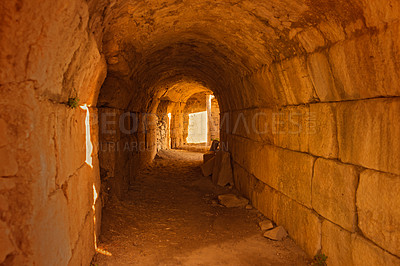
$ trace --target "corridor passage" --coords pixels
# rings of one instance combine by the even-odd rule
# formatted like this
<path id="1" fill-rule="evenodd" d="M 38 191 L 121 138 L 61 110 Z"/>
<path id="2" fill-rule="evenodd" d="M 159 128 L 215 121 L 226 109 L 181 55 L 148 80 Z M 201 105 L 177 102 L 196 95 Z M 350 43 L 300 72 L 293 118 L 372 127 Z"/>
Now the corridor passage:
<path id="1" fill-rule="evenodd" d="M 114 199 L 104 208 L 99 248 L 109 255 L 97 254 L 94 259 L 93 265 L 275 265 L 308 265 L 306 255 L 288 238 L 280 242 L 269 240 L 263 237 L 257 223 L 264 218 L 256 209 L 248 210 L 241 208 L 227 208 L 217 203 L 217 196 L 226 193 L 233 193 L 231 189 L 214 186 L 208 178 L 202 176 L 199 166 L 202 162 L 202 153 L 185 150 L 162 150 L 158 155 L 150 167 L 143 171 L 130 188 L 125 198 L 121 201 Z"/>

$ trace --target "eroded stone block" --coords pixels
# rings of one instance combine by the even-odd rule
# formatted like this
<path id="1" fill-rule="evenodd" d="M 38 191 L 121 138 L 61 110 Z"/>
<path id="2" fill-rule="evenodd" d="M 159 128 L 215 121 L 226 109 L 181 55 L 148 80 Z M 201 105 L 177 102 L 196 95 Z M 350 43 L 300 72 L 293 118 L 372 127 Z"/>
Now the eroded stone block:
<path id="1" fill-rule="evenodd" d="M 328 265 L 353 265 L 352 260 L 351 233 L 330 222 L 326 220 L 322 222 L 322 241 L 321 239 L 322 251 L 320 251 L 328 257 L 327 262 Z"/>
<path id="2" fill-rule="evenodd" d="M 352 232 L 355 230 L 356 216 L 356 209 L 355 202 L 358 179 L 357 171 L 353 166 L 337 163 L 337 162 L 320 158 L 316 160 L 314 170 L 314 175 L 312 183 L 312 206 L 318 213 L 335 223 Z"/>
<path id="3" fill-rule="evenodd" d="M 358 225 L 364 235 L 373 241 L 384 249 L 389 251 L 393 254 L 400 256 L 400 211 L 399 207 L 400 197 L 400 176 L 393 175 L 377 172 L 370 170 L 366 170 L 360 174 L 360 183 L 357 192 Z"/>
<path id="4" fill-rule="evenodd" d="M 340 161 L 363 166 L 368 168 L 396 174 L 400 174 L 400 137 L 400 104 L 400 100 L 396 99 L 375 99 L 373 100 L 367 100 L 343 103 L 338 104 L 337 111 L 339 154 Z"/>
<path id="5" fill-rule="evenodd" d="M 394 256 L 388 253 L 364 238 L 356 234 L 352 234 L 352 252 L 353 264 L 358 266 L 375 266 L 379 265 L 386 266 L 400 265 L 400 260 Z"/>

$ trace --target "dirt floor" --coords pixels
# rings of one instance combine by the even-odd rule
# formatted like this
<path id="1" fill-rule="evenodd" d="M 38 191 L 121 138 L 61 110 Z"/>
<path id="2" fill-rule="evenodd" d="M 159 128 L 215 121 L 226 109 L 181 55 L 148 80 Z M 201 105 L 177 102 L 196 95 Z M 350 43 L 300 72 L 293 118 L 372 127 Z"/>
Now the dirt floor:
<path id="1" fill-rule="evenodd" d="M 257 223 L 264 218 L 256 209 L 248 210 L 241 208 L 227 208 L 215 203 L 218 195 L 233 192 L 228 188 L 215 187 L 208 178 L 202 176 L 200 168 L 202 157 L 201 153 L 184 150 L 161 151 L 150 168 L 145 170 L 131 187 L 125 199 L 121 201 L 113 200 L 104 208 L 102 226 L 99 247 L 110 254 L 106 255 L 98 253 L 93 260 L 93 265 L 253 265 L 307 265 L 309 261 L 304 253 L 288 238 L 280 242 L 269 240 L 263 237 Z"/>

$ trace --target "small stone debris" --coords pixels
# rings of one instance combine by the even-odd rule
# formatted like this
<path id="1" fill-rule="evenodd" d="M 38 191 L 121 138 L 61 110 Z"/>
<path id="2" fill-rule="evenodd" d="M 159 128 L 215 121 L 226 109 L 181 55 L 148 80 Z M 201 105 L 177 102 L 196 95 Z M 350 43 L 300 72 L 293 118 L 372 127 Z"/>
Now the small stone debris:
<path id="1" fill-rule="evenodd" d="M 266 231 L 272 229 L 274 227 L 272 221 L 267 219 L 268 220 L 264 220 L 260 222 L 259 223 L 260 228 L 262 231 Z"/>
<path id="2" fill-rule="evenodd" d="M 288 235 L 286 231 L 282 226 L 279 226 L 275 228 L 265 232 L 264 234 L 264 238 L 265 237 L 272 240 L 279 241 L 283 240 L 287 235 Z"/>
<path id="3" fill-rule="evenodd" d="M 248 204 L 248 205 L 245 206 L 246 211 L 247 210 L 250 210 L 254 208 L 252 206 Z"/>
<path id="4" fill-rule="evenodd" d="M 229 208 L 234 207 L 245 207 L 248 203 L 249 202 L 246 198 L 232 194 L 226 194 L 222 195 L 219 195 L 218 198 L 219 200 L 222 205 Z"/>
<path id="5" fill-rule="evenodd" d="M 216 200 L 211 200 L 211 204 L 212 206 L 216 206 L 219 205 L 218 201 Z"/>

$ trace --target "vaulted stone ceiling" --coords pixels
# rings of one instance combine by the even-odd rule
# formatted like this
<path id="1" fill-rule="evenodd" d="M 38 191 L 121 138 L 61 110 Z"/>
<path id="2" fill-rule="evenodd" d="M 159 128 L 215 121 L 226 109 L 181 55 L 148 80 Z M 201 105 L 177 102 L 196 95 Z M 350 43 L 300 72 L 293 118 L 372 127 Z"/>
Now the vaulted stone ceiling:
<path id="1" fill-rule="evenodd" d="M 89 2 L 91 17 L 90 25 L 100 48 L 105 55 L 108 65 L 108 75 L 100 94 L 99 105 L 146 111 L 152 98 L 161 96 L 166 89 L 178 84 L 186 85 L 195 82 L 214 91 L 223 109 L 233 109 L 250 97 L 256 97 L 261 105 L 278 104 L 267 88 L 255 89 L 253 84 L 245 85 L 246 77 L 259 70 L 281 60 L 301 55 L 344 39 L 355 31 L 346 31 L 346 27 L 361 28 L 364 23 L 359 1 L 337 0 L 273 0 L 269 1 L 245 0 L 224 1 L 220 0 L 159 0 L 155 1 L 135 0 L 94 0 Z"/>

